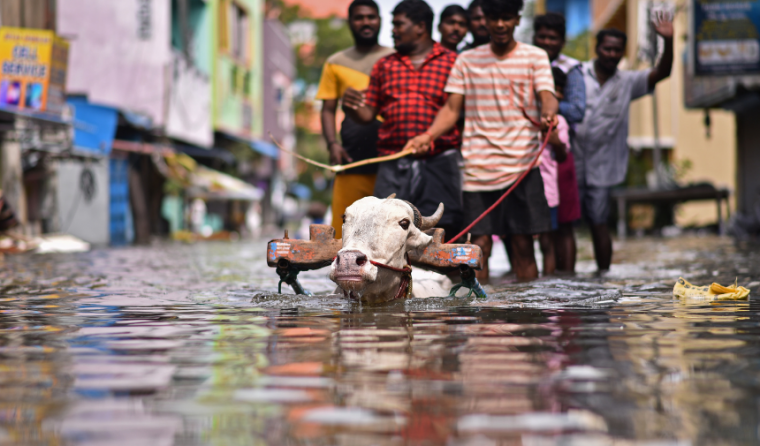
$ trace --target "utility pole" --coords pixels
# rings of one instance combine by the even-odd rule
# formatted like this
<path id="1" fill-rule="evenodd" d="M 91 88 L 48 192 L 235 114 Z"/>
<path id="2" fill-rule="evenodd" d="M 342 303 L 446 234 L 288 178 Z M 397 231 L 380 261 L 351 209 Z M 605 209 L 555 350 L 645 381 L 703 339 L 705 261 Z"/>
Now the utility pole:
<path id="1" fill-rule="evenodd" d="M 653 164 L 655 175 L 655 189 L 661 189 L 664 183 L 662 177 L 662 157 L 661 148 L 659 142 L 659 133 L 658 110 L 656 91 L 656 85 L 652 95 L 653 137 Z M 647 13 L 647 23 L 648 37 L 650 44 L 649 58 L 651 67 L 654 68 L 657 61 L 658 45 L 658 37 L 654 29 L 652 20 L 654 9 L 654 3 L 650 0 L 648 4 Z"/>

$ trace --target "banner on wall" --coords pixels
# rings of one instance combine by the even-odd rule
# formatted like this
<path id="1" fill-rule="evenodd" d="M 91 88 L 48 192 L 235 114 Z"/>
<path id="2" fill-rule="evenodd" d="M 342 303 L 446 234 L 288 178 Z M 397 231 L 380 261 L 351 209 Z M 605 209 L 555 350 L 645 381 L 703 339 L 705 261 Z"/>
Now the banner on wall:
<path id="1" fill-rule="evenodd" d="M 65 89 L 68 58 L 68 42 L 56 35 L 53 31 L 21 28 L 1 27 L 0 32 L 0 107 L 11 107 L 32 111 L 44 111 L 52 113 L 60 113 L 65 105 Z"/>
<path id="2" fill-rule="evenodd" d="M 691 52 L 690 71 L 697 76 L 706 75 L 739 75 L 760 73 L 760 1 L 754 0 L 723 1 L 719 0 L 693 0 L 691 11 Z"/>

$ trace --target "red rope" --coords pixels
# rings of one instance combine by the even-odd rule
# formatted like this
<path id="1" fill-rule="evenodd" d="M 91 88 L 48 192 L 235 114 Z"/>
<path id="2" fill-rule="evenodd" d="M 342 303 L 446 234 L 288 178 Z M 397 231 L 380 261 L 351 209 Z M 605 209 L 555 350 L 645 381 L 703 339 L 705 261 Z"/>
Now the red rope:
<path id="1" fill-rule="evenodd" d="M 528 167 L 513 184 L 498 200 L 458 234 L 447 242 L 449 245 L 467 233 L 479 222 L 499 205 L 520 183 L 535 166 L 539 160 L 542 153 L 548 144 L 549 138 L 554 127 L 553 123 L 549 127 L 544 140 L 535 158 Z M 535 126 L 541 126 L 532 119 L 523 111 L 524 116 L 530 120 Z"/>
<path id="2" fill-rule="evenodd" d="M 399 285 L 399 288 L 393 300 L 403 297 L 411 297 L 411 292 L 410 288 L 411 284 L 411 273 L 412 269 L 410 260 L 408 254 L 405 255 L 407 263 L 403 268 L 392 267 L 392 266 L 371 260 L 370 263 L 376 266 L 404 274 Z"/>

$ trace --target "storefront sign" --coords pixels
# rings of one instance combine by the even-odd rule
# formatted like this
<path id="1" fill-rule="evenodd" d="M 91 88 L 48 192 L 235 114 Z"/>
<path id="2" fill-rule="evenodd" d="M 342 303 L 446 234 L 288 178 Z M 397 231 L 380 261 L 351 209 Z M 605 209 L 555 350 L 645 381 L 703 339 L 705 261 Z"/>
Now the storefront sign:
<path id="1" fill-rule="evenodd" d="M 68 42 L 58 36 L 52 31 L 32 29 L 1 27 L 0 32 L 0 107 L 12 107 L 29 110 L 60 113 L 65 103 L 65 89 L 68 55 Z"/>

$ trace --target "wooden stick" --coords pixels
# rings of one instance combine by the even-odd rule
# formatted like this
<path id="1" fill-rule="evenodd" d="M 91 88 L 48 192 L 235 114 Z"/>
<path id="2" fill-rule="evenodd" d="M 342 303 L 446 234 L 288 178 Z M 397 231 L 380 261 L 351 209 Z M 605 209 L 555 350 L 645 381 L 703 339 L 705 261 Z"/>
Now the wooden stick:
<path id="1" fill-rule="evenodd" d="M 361 166 L 399 159 L 411 154 L 414 153 L 413 149 L 399 152 L 395 154 L 373 158 L 363 160 L 343 165 L 330 166 L 307 158 L 299 154 L 288 150 L 281 146 L 280 144 L 270 133 L 270 137 L 276 146 L 282 151 L 292 155 L 308 163 L 337 173 L 342 171 Z"/>

